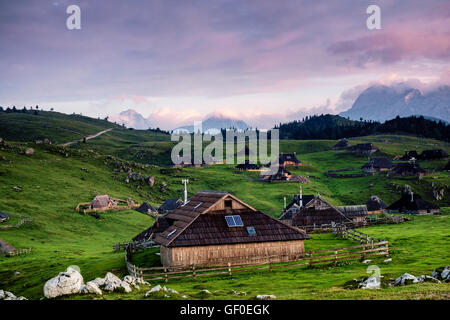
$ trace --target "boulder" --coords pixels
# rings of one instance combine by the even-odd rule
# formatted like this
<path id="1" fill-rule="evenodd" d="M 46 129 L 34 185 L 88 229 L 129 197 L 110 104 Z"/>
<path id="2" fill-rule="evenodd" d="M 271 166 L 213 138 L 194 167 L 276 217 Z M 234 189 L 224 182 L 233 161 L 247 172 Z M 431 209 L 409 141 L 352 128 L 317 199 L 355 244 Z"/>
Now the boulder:
<path id="1" fill-rule="evenodd" d="M 257 294 L 256 299 L 260 300 L 275 299 L 276 299 L 276 296 L 274 295 L 258 295 Z"/>
<path id="2" fill-rule="evenodd" d="M 0 290 L 0 300 L 3 300 L 5 297 L 6 296 L 4 290 Z"/>
<path id="3" fill-rule="evenodd" d="M 148 184 L 151 189 L 153 187 L 155 182 L 155 178 L 152 176 L 148 176 L 146 179 L 146 181 Z"/>
<path id="4" fill-rule="evenodd" d="M 401 286 L 413 283 L 417 283 L 419 282 L 417 278 L 414 276 L 408 273 L 406 273 L 404 274 L 395 280 L 394 285 L 395 286 Z"/>
<path id="5" fill-rule="evenodd" d="M 93 294 L 102 295 L 102 292 L 97 283 L 93 281 L 89 281 L 83 287 L 82 286 L 81 293 L 86 294 Z"/>
<path id="6" fill-rule="evenodd" d="M 178 295 L 179 293 L 175 290 L 170 288 L 166 290 L 168 291 L 167 292 Z"/>
<path id="7" fill-rule="evenodd" d="M 209 290 L 205 289 L 201 290 L 201 293 L 210 295 L 211 294 L 212 294 Z"/>
<path id="8" fill-rule="evenodd" d="M 156 292 L 163 291 L 164 291 L 162 287 L 159 285 L 158 285 L 154 287 L 149 291 L 145 294 L 145 297 L 147 297 Z"/>
<path id="9" fill-rule="evenodd" d="M 25 155 L 33 155 L 35 151 L 34 150 L 33 148 L 29 148 L 25 150 Z"/>
<path id="10" fill-rule="evenodd" d="M 426 275 L 422 275 L 418 277 L 417 276 L 417 280 L 419 283 L 426 282 L 430 282 L 439 283 L 441 282 L 437 279 L 431 276 Z"/>
<path id="11" fill-rule="evenodd" d="M 91 281 L 89 282 L 91 282 L 98 286 L 99 287 L 103 287 L 105 283 L 105 279 L 103 278 L 97 278 Z"/>
<path id="12" fill-rule="evenodd" d="M 438 280 L 442 280 L 446 282 L 450 282 L 450 266 L 446 266 L 444 267 L 437 268 L 433 271 L 432 276 L 432 277 L 438 279 Z"/>
<path id="13" fill-rule="evenodd" d="M 117 289 L 122 287 L 122 280 L 110 272 L 108 272 L 105 277 L 104 280 L 104 290 L 111 292 L 116 290 Z M 129 289 L 129 284 L 128 287 Z"/>
<path id="14" fill-rule="evenodd" d="M 70 267 L 64 272 L 61 272 L 55 277 L 47 281 L 44 286 L 43 290 L 45 298 L 53 298 L 64 295 L 75 294 L 80 293 L 81 289 L 84 284 L 83 278 L 81 274 L 76 270 Z"/>
<path id="15" fill-rule="evenodd" d="M 360 283 L 359 283 L 358 287 L 361 289 L 379 289 L 381 288 L 381 284 L 380 279 L 374 276 L 370 276 L 372 277 L 369 277 L 365 280 Z"/>

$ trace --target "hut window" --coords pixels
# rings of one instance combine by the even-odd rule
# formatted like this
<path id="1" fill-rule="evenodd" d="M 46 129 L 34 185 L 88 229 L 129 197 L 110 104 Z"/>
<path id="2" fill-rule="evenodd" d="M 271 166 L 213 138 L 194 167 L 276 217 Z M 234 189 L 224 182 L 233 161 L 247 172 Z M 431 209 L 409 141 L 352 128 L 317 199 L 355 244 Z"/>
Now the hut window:
<path id="1" fill-rule="evenodd" d="M 224 202 L 225 208 L 230 208 L 231 210 L 232 206 L 232 200 L 225 200 Z"/>
<path id="2" fill-rule="evenodd" d="M 250 236 L 256 236 L 256 232 L 254 227 L 253 226 L 250 226 L 246 227 L 247 231 Z"/>
<path id="3" fill-rule="evenodd" d="M 238 215 L 234 215 L 232 216 L 225 216 L 225 217 L 228 227 L 236 227 L 243 226 L 243 223 L 240 216 Z"/>

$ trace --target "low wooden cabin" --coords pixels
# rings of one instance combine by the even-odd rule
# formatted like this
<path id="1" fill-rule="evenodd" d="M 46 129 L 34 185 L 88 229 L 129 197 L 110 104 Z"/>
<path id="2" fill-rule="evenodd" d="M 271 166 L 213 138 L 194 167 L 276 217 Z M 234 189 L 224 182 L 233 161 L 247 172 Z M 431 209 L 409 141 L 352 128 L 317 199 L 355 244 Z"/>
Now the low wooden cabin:
<path id="1" fill-rule="evenodd" d="M 140 233 L 132 239 L 135 242 L 142 242 L 149 241 L 153 240 L 156 234 L 165 231 L 170 225 L 167 218 L 166 219 L 166 215 L 162 215 L 157 217 L 153 225 Z"/>
<path id="2" fill-rule="evenodd" d="M 0 223 L 5 222 L 9 220 L 9 215 L 5 213 L 1 212 L 0 213 Z"/>
<path id="3" fill-rule="evenodd" d="M 378 157 L 370 159 L 366 164 L 365 163 L 362 167 L 363 172 L 368 172 L 372 173 L 375 172 L 390 171 L 394 166 L 394 164 L 386 157 Z"/>
<path id="4" fill-rule="evenodd" d="M 142 203 L 136 210 L 137 211 L 145 214 L 154 215 L 158 213 L 158 208 L 155 207 L 146 202 Z"/>
<path id="5" fill-rule="evenodd" d="M 352 223 L 352 220 L 347 217 L 341 212 L 334 207 L 319 195 L 318 195 L 305 206 L 296 214 L 292 217 L 292 225 L 303 229 L 307 229 L 313 227 L 319 228 L 326 225 L 327 226 L 331 225 L 332 222 L 337 223 Z"/>
<path id="6" fill-rule="evenodd" d="M 288 220 L 291 225 L 293 216 L 298 212 L 306 205 L 311 201 L 314 199 L 314 195 L 306 195 L 298 194 L 293 196 L 293 198 L 291 202 L 284 208 L 281 215 L 279 219 L 286 223 Z"/>
<path id="7" fill-rule="evenodd" d="M 335 144 L 332 148 L 332 150 L 340 150 L 348 148 L 352 146 L 348 141 L 348 140 L 344 138 L 345 139 L 340 139 L 338 143 Z"/>
<path id="8" fill-rule="evenodd" d="M 165 216 L 170 226 L 162 232 L 156 234 L 154 238 L 156 242 L 160 244 L 160 253 L 163 266 L 170 267 L 213 266 L 246 263 L 259 263 L 289 261 L 297 259 L 304 255 L 304 240 L 311 238 L 307 234 L 255 209 L 246 203 L 227 192 L 213 191 L 200 191 L 188 200 L 190 201 Z"/>
<path id="9" fill-rule="evenodd" d="M 279 165 L 282 166 L 298 166 L 302 165 L 302 162 L 297 158 L 296 153 L 296 152 L 292 153 L 283 153 L 279 154 Z"/>
<path id="10" fill-rule="evenodd" d="M 90 204 L 88 209 L 103 210 L 111 209 L 112 208 L 116 206 L 117 206 L 117 201 L 113 199 L 108 195 L 97 195 Z"/>
<path id="11" fill-rule="evenodd" d="M 367 210 L 369 215 L 372 214 L 380 214 L 385 212 L 385 210 L 388 206 L 382 199 L 375 195 L 373 197 L 372 195 L 366 203 Z"/>
<path id="12" fill-rule="evenodd" d="M 417 152 L 418 151 L 412 150 L 408 151 L 405 151 L 405 153 L 401 158 L 400 156 L 399 160 L 404 161 L 417 160 L 419 156 Z"/>
<path id="13" fill-rule="evenodd" d="M 426 174 L 426 171 L 422 168 L 421 168 L 419 164 L 413 161 L 406 163 L 399 163 L 394 166 L 392 170 L 392 174 L 399 176 L 422 176 Z"/>
<path id="14" fill-rule="evenodd" d="M 448 154 L 444 151 L 441 149 L 436 149 L 432 150 L 424 150 L 418 157 L 419 160 L 434 160 L 443 159 L 448 157 Z"/>
<path id="15" fill-rule="evenodd" d="M 352 205 L 350 206 L 338 206 L 337 209 L 353 222 L 354 226 L 362 226 L 366 224 L 366 220 L 368 216 L 368 211 L 366 205 Z"/>
<path id="16" fill-rule="evenodd" d="M 360 143 L 350 148 L 350 151 L 353 153 L 366 156 L 369 156 L 374 153 L 380 150 L 371 143 Z"/>
<path id="17" fill-rule="evenodd" d="M 413 214 L 440 214 L 440 208 L 432 203 L 426 201 L 422 199 L 420 195 L 411 192 L 407 193 L 403 193 L 402 197 L 398 200 L 387 207 L 388 212 L 395 212 Z"/>
<path id="18" fill-rule="evenodd" d="M 183 205 L 183 201 L 181 199 L 173 198 L 169 198 L 171 199 L 167 199 L 158 209 L 158 212 L 162 214 L 168 213 L 171 212 L 182 205 Z"/>

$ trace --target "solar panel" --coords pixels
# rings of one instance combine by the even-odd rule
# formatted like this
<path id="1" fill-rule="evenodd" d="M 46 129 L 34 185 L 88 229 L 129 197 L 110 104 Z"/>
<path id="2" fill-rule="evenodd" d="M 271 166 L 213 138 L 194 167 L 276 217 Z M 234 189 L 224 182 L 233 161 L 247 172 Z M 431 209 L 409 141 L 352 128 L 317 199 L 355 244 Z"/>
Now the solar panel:
<path id="1" fill-rule="evenodd" d="M 225 217 L 228 227 L 234 227 L 243 226 L 243 223 L 241 217 L 238 215 L 234 215 L 232 216 L 225 216 Z"/>
<path id="2" fill-rule="evenodd" d="M 243 226 L 243 223 L 240 216 L 239 215 L 235 215 L 234 217 L 233 215 L 234 221 L 236 226 Z"/>
<path id="3" fill-rule="evenodd" d="M 236 226 L 234 221 L 233 216 L 225 216 L 225 217 L 228 227 L 231 227 Z"/>
<path id="4" fill-rule="evenodd" d="M 255 228 L 253 226 L 250 226 L 246 227 L 247 231 L 250 236 L 255 236 L 256 234 Z"/>

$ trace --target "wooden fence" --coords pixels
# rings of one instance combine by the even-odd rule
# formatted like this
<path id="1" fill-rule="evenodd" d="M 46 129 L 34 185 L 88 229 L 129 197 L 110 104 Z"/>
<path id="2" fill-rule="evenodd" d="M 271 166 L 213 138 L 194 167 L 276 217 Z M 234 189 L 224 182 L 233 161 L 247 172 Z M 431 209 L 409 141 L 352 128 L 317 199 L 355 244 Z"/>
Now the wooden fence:
<path id="1" fill-rule="evenodd" d="M 25 254 L 31 253 L 32 249 L 30 248 L 25 248 L 27 249 L 22 249 L 8 252 L 7 254 L 6 252 L 6 256 L 9 257 L 17 256 Z"/>
<path id="2" fill-rule="evenodd" d="M 208 268 L 194 265 L 188 268 L 160 267 L 141 268 L 136 266 L 129 262 L 133 250 L 127 248 L 127 253 L 125 257 L 126 264 L 129 274 L 149 281 L 158 280 L 163 280 L 167 283 L 169 279 L 187 278 L 191 278 L 195 280 L 198 277 L 218 275 L 231 275 L 235 273 L 262 270 L 267 270 L 270 272 L 275 269 L 296 267 L 301 266 L 313 266 L 317 264 L 328 263 L 337 264 L 339 261 L 361 259 L 362 260 L 372 256 L 387 256 L 389 253 L 388 241 L 382 241 L 377 243 L 373 242 L 342 248 L 338 248 L 310 251 L 301 256 L 297 257 L 294 261 L 278 263 L 272 263 L 270 259 L 275 257 L 267 257 L 267 262 L 255 264 L 250 263 L 233 265 L 229 263 L 225 265 Z M 292 257 L 287 258 L 292 259 Z"/>
<path id="3" fill-rule="evenodd" d="M 117 243 L 113 245 L 113 251 L 116 252 L 126 250 L 128 246 L 132 251 L 143 250 L 155 247 L 159 247 L 159 245 L 152 241 L 146 241 L 136 242 L 132 241 L 132 242 Z"/>
<path id="4" fill-rule="evenodd" d="M 338 236 L 358 242 L 362 244 L 371 244 L 376 243 L 387 242 L 376 238 L 372 237 L 367 234 L 361 232 L 353 229 L 349 229 L 346 225 L 340 224 L 336 224 L 332 224 L 333 233 L 337 235 Z"/>

